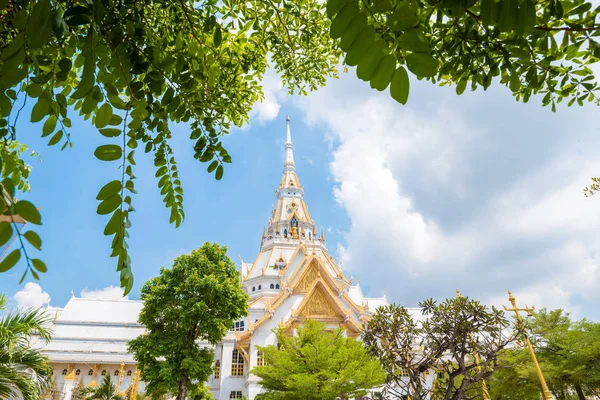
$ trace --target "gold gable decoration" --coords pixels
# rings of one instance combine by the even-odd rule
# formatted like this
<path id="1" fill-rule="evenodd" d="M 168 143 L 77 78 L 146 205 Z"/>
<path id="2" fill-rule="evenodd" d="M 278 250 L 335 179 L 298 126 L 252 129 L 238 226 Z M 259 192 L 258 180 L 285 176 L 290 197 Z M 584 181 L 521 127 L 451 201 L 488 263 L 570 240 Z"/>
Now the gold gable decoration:
<path id="1" fill-rule="evenodd" d="M 297 292 L 306 292 L 312 287 L 313 283 L 318 279 L 319 273 L 317 265 L 313 262 L 309 265 L 309 269 L 302 278 L 296 288 Z"/>
<path id="2" fill-rule="evenodd" d="M 321 288 L 317 287 L 313 292 L 311 296 L 305 305 L 300 311 L 299 315 L 307 318 L 316 317 L 330 317 L 338 315 L 335 310 L 330 303 L 329 300 Z"/>

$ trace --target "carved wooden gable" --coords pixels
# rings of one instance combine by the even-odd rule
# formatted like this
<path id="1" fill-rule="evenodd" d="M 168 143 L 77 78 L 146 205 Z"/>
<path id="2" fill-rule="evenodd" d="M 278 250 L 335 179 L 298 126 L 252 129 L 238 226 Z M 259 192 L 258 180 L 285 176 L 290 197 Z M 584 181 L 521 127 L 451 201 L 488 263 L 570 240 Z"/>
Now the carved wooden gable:
<path id="1" fill-rule="evenodd" d="M 311 288 L 313 284 L 317 279 L 319 275 L 318 266 L 314 260 L 309 266 L 306 272 L 295 289 L 295 292 L 302 292 L 300 293 L 307 292 Z"/>

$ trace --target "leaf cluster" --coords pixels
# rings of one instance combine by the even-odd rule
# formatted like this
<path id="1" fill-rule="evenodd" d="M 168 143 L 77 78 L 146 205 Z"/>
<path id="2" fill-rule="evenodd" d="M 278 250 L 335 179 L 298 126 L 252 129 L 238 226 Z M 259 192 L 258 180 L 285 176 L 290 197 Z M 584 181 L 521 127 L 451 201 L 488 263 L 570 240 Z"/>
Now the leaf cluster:
<path id="1" fill-rule="evenodd" d="M 371 354 L 379 359 L 387 374 L 384 393 L 397 397 L 410 396 L 414 399 L 425 399 L 431 396 L 446 399 L 475 399 L 480 395 L 480 382 L 492 374 L 497 367 L 497 357 L 516 337 L 517 331 L 507 335 L 505 331 L 509 324 L 502 312 L 494 308 L 489 309 L 478 301 L 463 297 L 458 297 L 439 303 L 432 300 L 421 302 L 419 315 L 401 306 L 394 304 L 379 308 L 367 325 L 363 334 L 363 339 Z M 435 373 L 435 384 L 430 388 L 426 383 L 426 375 L 430 373 Z"/>
<path id="2" fill-rule="evenodd" d="M 18 138 L 18 123 L 21 110 L 32 101 L 30 122 L 41 124 L 41 137 L 48 137 L 48 145 L 65 149 L 73 147 L 71 118 L 74 112 L 92 125 L 105 142 L 94 150 L 96 159 L 116 164 L 120 172 L 99 191 L 97 213 L 108 217 L 104 233 L 112 238 L 111 256 L 116 258 L 122 286 L 127 294 L 133 285 L 133 276 L 127 242 L 133 204 L 136 159 L 141 151 L 153 157 L 158 187 L 169 214 L 169 221 L 179 227 L 184 219 L 182 186 L 170 143 L 172 139 L 170 124 L 183 122 L 189 125 L 194 158 L 207 165 L 207 171 L 220 180 L 224 175 L 224 165 L 233 161 L 220 140 L 233 128 L 247 122 L 252 105 L 263 98 L 261 82 L 270 60 L 290 90 L 304 93 L 323 85 L 327 77 L 336 76 L 339 53 L 327 34 L 329 22 L 322 11 L 324 6 L 316 0 L 288 2 L 272 0 L 234 1 L 144 0 L 0 0 L 0 137 L 9 142 Z"/>
<path id="3" fill-rule="evenodd" d="M 205 243 L 202 247 L 189 254 L 177 257 L 171 269 L 162 268 L 159 276 L 151 279 L 144 284 L 141 291 L 141 299 L 145 302 L 139 317 L 139 322 L 146 326 L 147 332 L 128 343 L 128 348 L 134 355 L 142 372 L 141 379 L 147 383 L 146 392 L 155 395 L 161 395 L 179 392 L 181 381 L 192 394 L 199 390 L 212 373 L 213 351 L 211 346 L 221 341 L 236 320 L 247 314 L 247 294 L 243 291 L 235 265 L 226 255 L 226 248 L 215 244 Z"/>
<path id="4" fill-rule="evenodd" d="M 303 325 L 297 328 L 293 337 L 281 329 L 275 330 L 278 346 L 257 347 L 264 353 L 265 366 L 255 367 L 251 373 L 261 378 L 261 386 L 267 391 L 259 398 L 270 399 L 327 400 L 337 398 L 352 398 L 364 395 L 372 388 L 382 384 L 385 376 L 378 361 L 368 354 L 361 342 L 345 336 L 343 329 L 327 330 L 324 324 L 309 319 Z"/>
<path id="5" fill-rule="evenodd" d="M 440 85 L 455 85 L 457 94 L 462 94 L 469 86 L 473 91 L 480 87 L 487 89 L 494 80 L 509 88 L 517 100 L 528 101 L 532 94 L 543 94 L 542 105 L 551 105 L 553 111 L 563 99 L 568 99 L 569 106 L 577 102 L 580 106 L 586 101 L 600 104 L 598 95 L 600 87 L 589 65 L 600 61 L 600 24 L 597 19 L 600 8 L 585 0 L 327 0 L 328 15 L 332 18 L 331 37 L 340 38 L 339 44 L 344 52 L 346 65 L 357 66 L 357 76 L 379 90 L 384 90 L 389 84 L 392 97 L 405 105 L 410 88 L 406 68 L 419 79 L 425 79 Z"/>

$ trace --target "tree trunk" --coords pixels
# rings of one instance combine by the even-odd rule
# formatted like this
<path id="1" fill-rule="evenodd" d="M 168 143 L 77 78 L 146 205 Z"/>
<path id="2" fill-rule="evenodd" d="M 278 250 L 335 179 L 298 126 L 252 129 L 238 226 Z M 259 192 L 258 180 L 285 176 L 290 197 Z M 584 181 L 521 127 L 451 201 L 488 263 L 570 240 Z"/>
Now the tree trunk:
<path id="1" fill-rule="evenodd" d="M 579 400 L 586 400 L 586 398 L 580 385 L 578 384 L 574 384 L 575 390 L 578 396 Z"/>
<path id="2" fill-rule="evenodd" d="M 188 379 L 187 375 L 183 375 L 179 383 L 178 394 L 176 400 L 185 400 L 187 395 L 187 389 Z"/>

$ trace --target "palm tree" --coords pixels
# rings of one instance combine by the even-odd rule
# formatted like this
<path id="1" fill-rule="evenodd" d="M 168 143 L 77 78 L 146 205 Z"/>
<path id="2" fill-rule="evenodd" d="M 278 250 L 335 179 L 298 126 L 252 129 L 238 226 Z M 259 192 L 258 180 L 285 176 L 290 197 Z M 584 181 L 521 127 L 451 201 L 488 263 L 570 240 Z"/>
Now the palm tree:
<path id="1" fill-rule="evenodd" d="M 48 328 L 50 318 L 41 310 L 12 311 L 0 317 L 0 398 L 9 399 L 38 400 L 47 389 L 52 377 L 52 369 L 46 356 L 31 347 L 33 335 L 47 342 L 51 339 L 51 332 Z M 0 311 L 5 310 L 6 306 L 6 298 L 5 294 L 0 294 Z"/>
<path id="2" fill-rule="evenodd" d="M 104 377 L 101 384 L 96 388 L 89 388 L 83 389 L 81 393 L 83 394 L 85 399 L 92 400 L 124 400 L 126 399 L 122 396 L 115 394 L 116 390 L 115 386 L 112 382 L 110 377 L 107 373 Z"/>

